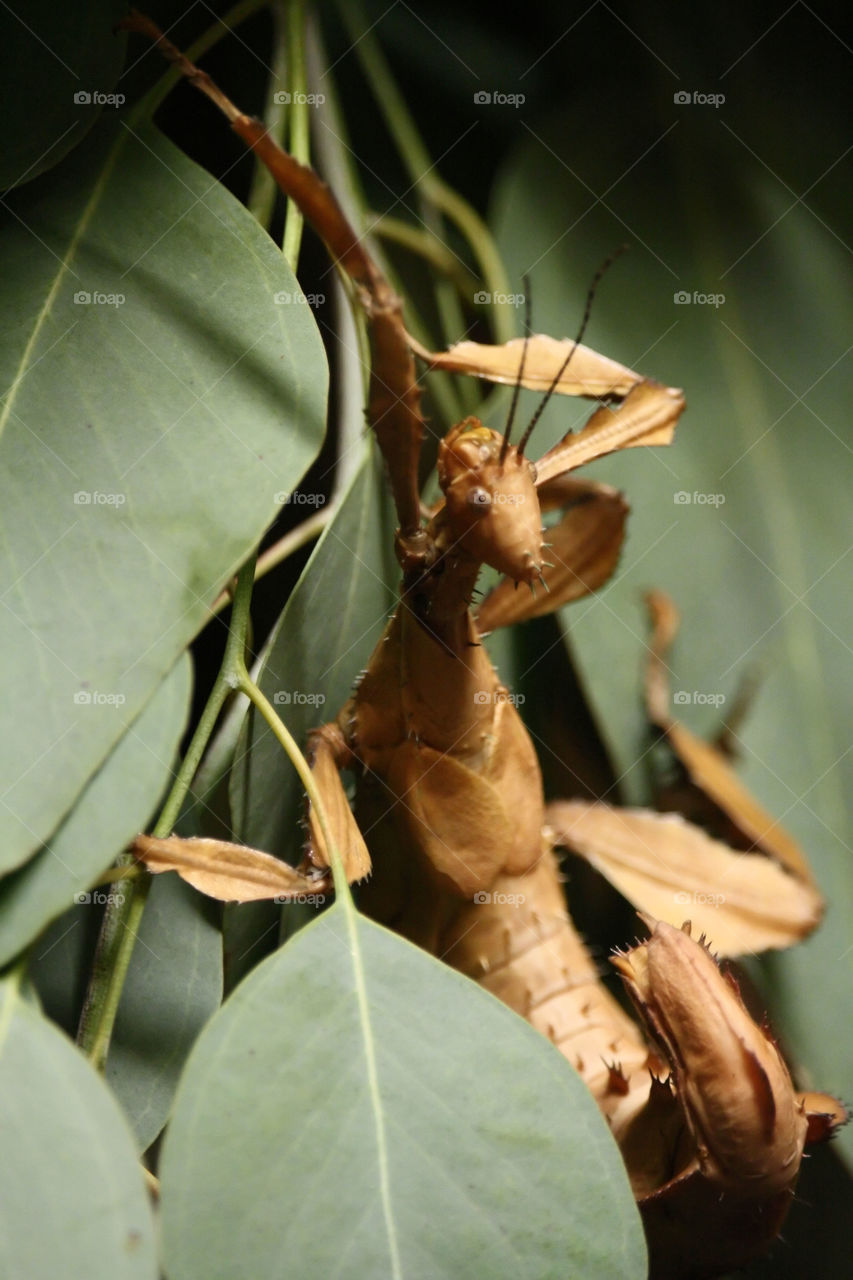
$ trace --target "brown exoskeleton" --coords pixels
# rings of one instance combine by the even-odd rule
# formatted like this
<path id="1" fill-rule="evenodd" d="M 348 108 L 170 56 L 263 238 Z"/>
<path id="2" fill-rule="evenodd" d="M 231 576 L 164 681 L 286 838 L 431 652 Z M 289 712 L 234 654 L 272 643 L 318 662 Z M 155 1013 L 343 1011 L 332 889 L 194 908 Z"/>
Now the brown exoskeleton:
<path id="1" fill-rule="evenodd" d="M 668 443 L 685 403 L 680 392 L 641 376 L 581 346 L 538 336 L 495 349 L 464 343 L 441 356 L 422 351 L 405 333 L 400 302 L 319 177 L 285 153 L 145 20 L 136 14 L 127 24 L 145 33 L 222 111 L 319 231 L 337 264 L 353 281 L 368 318 L 372 359 L 368 415 L 385 459 L 399 521 L 395 546 L 402 575 L 400 603 L 351 698 L 333 721 L 312 733 L 308 754 L 329 830 L 350 881 L 363 881 L 359 903 L 367 912 L 481 982 L 546 1034 L 577 1067 L 613 1128 L 645 1217 L 654 1267 L 661 1275 L 710 1275 L 738 1264 L 774 1238 L 787 1209 L 807 1137 L 826 1136 L 841 1117 L 831 1098 L 797 1096 L 778 1048 L 753 1021 L 707 951 L 665 904 L 660 885 L 695 890 L 724 868 L 733 890 L 724 949 L 790 944 L 818 922 L 821 904 L 801 857 L 782 842 L 750 838 L 742 855 L 677 817 L 578 803 L 545 807 L 538 760 L 528 731 L 479 640 L 482 633 L 556 608 L 602 585 L 615 569 L 628 508 L 618 491 L 570 477 L 575 467 L 621 448 Z M 581 432 L 567 436 L 533 465 L 525 452 L 535 420 L 517 445 L 472 417 L 453 427 L 439 446 L 438 475 L 443 498 L 422 521 L 416 469 L 424 429 L 413 354 L 433 368 L 456 369 L 546 392 L 587 395 L 603 401 Z M 569 917 L 552 846 L 557 840 L 589 858 L 649 915 L 650 939 L 617 961 L 651 1041 L 605 989 Z M 659 728 L 696 763 L 709 795 L 735 788 L 722 765 L 665 718 L 657 699 Z M 310 813 L 311 844 L 292 888 L 331 886 L 330 855 L 317 814 Z M 156 870 L 186 865 L 188 842 L 139 840 L 136 851 Z M 470 601 L 484 564 L 504 576 L 474 616 Z M 755 904 L 776 896 L 788 905 L 759 932 Z M 737 808 L 743 829 L 773 825 L 739 794 Z M 354 815 L 340 781 L 341 769 L 354 769 L 358 778 Z M 565 507 L 564 516 L 544 534 L 542 512 Z M 505 901 L 523 902 L 522 909 L 507 913 Z"/>

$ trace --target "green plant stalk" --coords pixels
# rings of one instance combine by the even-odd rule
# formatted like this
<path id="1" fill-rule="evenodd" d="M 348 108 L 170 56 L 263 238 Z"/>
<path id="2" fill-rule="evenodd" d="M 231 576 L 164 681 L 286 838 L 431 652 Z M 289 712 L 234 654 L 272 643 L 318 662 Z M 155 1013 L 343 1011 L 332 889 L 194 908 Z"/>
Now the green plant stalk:
<path id="1" fill-rule="evenodd" d="M 467 201 L 451 188 L 439 177 L 383 54 L 358 5 L 349 2 L 338 7 L 355 43 L 354 48 L 385 117 L 387 124 L 413 183 L 424 200 L 456 225 L 469 245 L 478 263 L 485 288 L 494 295 L 510 293 L 508 278 L 495 242 L 486 224 Z M 502 343 L 516 336 L 512 309 L 508 303 L 492 309 L 496 341 Z M 462 333 L 464 326 L 445 314 L 444 319 L 454 325 L 448 332 Z"/>
<path id="2" fill-rule="evenodd" d="M 117 880 L 115 898 L 106 908 L 76 1041 L 98 1071 L 104 1070 L 119 1004 L 151 884 L 151 876 L 135 874 Z M 226 648 L 218 676 L 152 834 L 162 837 L 170 835 L 226 699 L 240 684 L 241 672 L 245 672 L 244 656 L 255 565 L 254 553 L 242 567 L 238 575 Z M 133 865 L 128 855 L 124 855 L 127 866 Z"/>
<path id="3" fill-rule="evenodd" d="M 305 16 L 302 0 L 291 0 L 287 7 L 286 39 L 290 58 L 289 71 L 289 82 L 293 99 L 290 106 L 289 121 L 289 149 L 291 154 L 303 164 L 310 164 L 309 106 L 305 99 L 307 91 L 307 77 L 305 51 Z M 283 243 L 283 254 L 294 271 L 298 260 L 304 223 L 303 215 L 293 200 L 288 198 Z"/>
<path id="4" fill-rule="evenodd" d="M 433 164 L 381 50 L 358 5 L 343 4 L 338 7 L 354 43 L 354 49 L 413 185 L 427 230 L 440 240 L 444 231 L 439 204 L 435 197 L 437 183 L 440 187 L 441 180 L 432 173 Z M 445 338 L 461 336 L 465 331 L 465 322 L 456 289 L 450 281 L 441 276 L 435 283 L 433 291 L 442 334 Z M 456 404 L 450 415 L 453 422 L 474 409 L 471 381 L 454 378 L 452 383 Z"/>
<path id="5" fill-rule="evenodd" d="M 285 7 L 278 0 L 271 6 L 274 25 L 272 64 L 264 118 L 270 134 L 303 164 L 310 164 L 309 106 L 306 101 L 307 81 L 305 50 L 305 18 L 302 0 L 293 0 Z M 248 209 L 267 230 L 271 222 L 278 190 L 274 178 L 261 162 L 257 160 L 247 203 Z M 304 223 L 303 216 L 295 202 L 287 199 L 282 248 L 283 255 L 294 272 L 298 261 Z M 275 101 L 277 85 L 287 83 L 292 101 L 286 106 Z"/>
<path id="6" fill-rule="evenodd" d="M 373 234 L 391 243 L 396 243 L 421 258 L 440 273 L 454 281 L 459 291 L 473 295 L 480 283 L 432 231 L 419 229 L 408 222 L 390 215 L 370 214 L 370 222 Z"/>
<path id="7" fill-rule="evenodd" d="M 129 880 L 138 878 L 146 874 L 145 868 L 140 863 L 129 863 L 125 861 L 106 870 L 91 883 L 91 888 L 112 884 L 121 879 Z"/>
<path id="8" fill-rule="evenodd" d="M 288 106 L 275 100 L 279 85 L 288 83 L 288 62 L 286 25 L 282 11 L 281 0 L 274 0 L 270 7 L 273 24 L 273 31 L 271 65 L 263 116 L 268 132 L 280 145 L 284 146 L 287 128 Z M 269 230 L 273 215 L 278 189 L 275 181 L 266 167 L 256 158 L 246 206 L 262 227 Z"/>
<path id="9" fill-rule="evenodd" d="M 339 110 L 333 82 L 325 81 L 326 100 L 317 115 L 325 127 L 318 128 L 315 147 L 323 174 L 335 192 L 353 226 L 369 236 L 371 229 L 366 203 L 357 171 L 352 159 L 354 152 L 347 139 L 346 116 Z M 363 391 L 366 396 L 370 358 L 364 311 L 355 298 L 349 279 L 339 272 L 338 278 L 353 307 L 358 344 L 359 359 L 363 372 Z M 464 413 L 452 379 L 434 380 L 430 392 L 438 407 L 441 419 L 449 424 L 459 421 Z M 312 85 L 318 82 L 328 67 L 316 21 L 308 25 L 307 58 Z M 426 346 L 435 345 L 411 303 L 406 301 L 407 328 Z M 393 271 L 379 254 L 379 264 L 396 289 L 397 281 Z"/>
<path id="10" fill-rule="evenodd" d="M 293 529 L 259 555 L 256 563 L 255 580 L 257 582 L 274 568 L 307 543 L 318 537 L 335 514 L 336 507 L 334 500 Z M 226 588 L 220 594 L 211 607 L 211 613 L 217 614 L 230 604 L 232 597 L 231 592 Z"/>
<path id="11" fill-rule="evenodd" d="M 381 49 L 358 6 L 348 4 L 340 7 L 355 43 L 355 51 L 401 157 L 418 196 L 427 229 L 439 238 L 441 231 L 440 206 L 436 196 L 442 184 L 433 171 L 434 166 Z M 439 281 L 435 289 L 435 297 L 444 332 L 459 334 L 464 331 L 464 321 L 457 294 L 445 281 Z"/>
<path id="12" fill-rule="evenodd" d="M 243 662 L 239 674 L 237 688 L 248 697 L 266 722 L 296 770 L 319 824 L 330 859 L 336 896 L 349 898 L 349 888 L 339 852 L 333 839 L 321 796 L 317 788 L 310 768 L 297 743 L 276 711 L 259 687 L 251 678 Z"/>

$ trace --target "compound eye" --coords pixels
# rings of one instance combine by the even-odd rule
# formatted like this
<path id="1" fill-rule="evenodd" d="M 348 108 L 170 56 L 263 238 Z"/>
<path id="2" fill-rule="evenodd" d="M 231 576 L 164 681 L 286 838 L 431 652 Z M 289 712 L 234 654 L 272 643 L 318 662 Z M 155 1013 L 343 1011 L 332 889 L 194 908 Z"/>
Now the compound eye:
<path id="1" fill-rule="evenodd" d="M 467 496 L 468 504 L 479 510 L 486 511 L 491 505 L 492 500 L 490 493 L 483 487 L 477 486 L 472 489 Z"/>

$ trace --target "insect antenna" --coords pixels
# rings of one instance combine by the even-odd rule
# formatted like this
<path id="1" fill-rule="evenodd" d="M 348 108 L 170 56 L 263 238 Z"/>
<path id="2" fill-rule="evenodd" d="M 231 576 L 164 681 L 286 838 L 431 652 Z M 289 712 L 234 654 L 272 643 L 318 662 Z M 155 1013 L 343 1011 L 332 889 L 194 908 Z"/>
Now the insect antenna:
<path id="1" fill-rule="evenodd" d="M 499 465 L 503 465 L 509 447 L 512 426 L 517 407 L 529 342 L 531 323 L 531 298 L 529 277 L 525 274 L 522 278 L 525 300 L 525 309 L 524 326 L 525 334 L 521 357 L 505 428 L 503 440 L 499 457 Z"/>
<path id="2" fill-rule="evenodd" d="M 594 297 L 602 277 L 617 258 L 628 249 L 629 245 L 623 244 L 610 254 L 601 264 L 595 274 L 588 290 L 584 312 L 578 333 L 566 357 L 552 381 L 526 429 L 517 448 L 518 455 L 522 456 L 533 430 L 552 396 L 581 341 L 589 321 Z"/>

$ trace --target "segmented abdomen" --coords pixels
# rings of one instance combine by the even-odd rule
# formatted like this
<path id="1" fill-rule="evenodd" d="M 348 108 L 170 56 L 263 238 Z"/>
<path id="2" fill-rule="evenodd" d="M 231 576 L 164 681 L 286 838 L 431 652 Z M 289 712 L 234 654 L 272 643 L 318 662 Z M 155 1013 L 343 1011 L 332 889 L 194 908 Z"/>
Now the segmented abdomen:
<path id="1" fill-rule="evenodd" d="M 440 940 L 438 955 L 508 1004 L 548 1038 L 576 1067 L 604 1113 L 611 1117 L 626 1106 L 637 1107 L 636 1090 L 648 1094 L 650 1080 L 648 1072 L 649 1050 L 638 1027 L 603 985 L 592 959 L 567 911 L 556 855 L 548 847 L 533 869 L 520 877 L 503 875 L 462 908 Z M 635 1095 L 627 1102 L 628 1091 Z"/>

